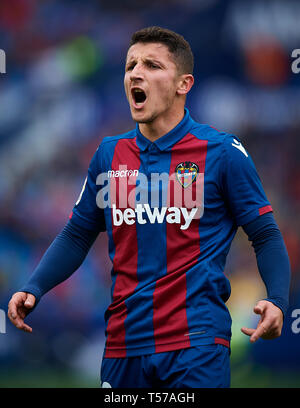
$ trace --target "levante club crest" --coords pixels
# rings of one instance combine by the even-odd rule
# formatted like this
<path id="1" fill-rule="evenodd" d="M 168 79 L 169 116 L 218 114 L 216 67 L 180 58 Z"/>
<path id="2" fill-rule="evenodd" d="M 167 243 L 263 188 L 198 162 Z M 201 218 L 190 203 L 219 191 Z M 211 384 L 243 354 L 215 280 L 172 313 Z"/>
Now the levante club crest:
<path id="1" fill-rule="evenodd" d="M 192 184 L 196 179 L 197 175 L 199 171 L 199 167 L 195 163 L 188 161 L 184 161 L 186 162 L 182 162 L 176 166 L 175 171 L 177 179 L 182 186 L 184 188 L 185 188 Z"/>

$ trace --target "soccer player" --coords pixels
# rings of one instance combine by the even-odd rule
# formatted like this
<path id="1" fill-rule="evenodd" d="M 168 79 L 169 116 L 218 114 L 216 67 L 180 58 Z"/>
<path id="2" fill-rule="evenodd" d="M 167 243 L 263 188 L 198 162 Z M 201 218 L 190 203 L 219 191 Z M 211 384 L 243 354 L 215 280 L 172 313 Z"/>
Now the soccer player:
<path id="1" fill-rule="evenodd" d="M 135 128 L 127 133 L 104 138 L 92 159 L 82 191 L 66 225 L 48 249 L 25 286 L 13 295 L 9 303 L 8 316 L 18 328 L 29 332 L 33 330 L 23 320 L 46 292 L 66 279 L 80 266 L 100 231 L 107 231 L 109 239 L 109 252 L 112 263 L 112 300 L 105 313 L 106 331 L 106 343 L 102 361 L 101 380 L 104 387 L 192 387 L 230 387 L 230 355 L 231 319 L 226 303 L 230 295 L 230 284 L 223 272 L 228 251 L 239 226 L 244 229 L 255 250 L 259 272 L 266 287 L 267 297 L 256 304 L 253 311 L 261 316 L 257 328 L 241 328 L 253 343 L 260 338 L 271 339 L 280 336 L 284 317 L 287 310 L 290 280 L 290 265 L 285 245 L 251 158 L 239 139 L 235 136 L 194 121 L 185 107 L 186 97 L 193 85 L 193 54 L 187 41 L 180 34 L 158 27 L 149 27 L 133 33 L 126 58 L 124 84 Z"/>

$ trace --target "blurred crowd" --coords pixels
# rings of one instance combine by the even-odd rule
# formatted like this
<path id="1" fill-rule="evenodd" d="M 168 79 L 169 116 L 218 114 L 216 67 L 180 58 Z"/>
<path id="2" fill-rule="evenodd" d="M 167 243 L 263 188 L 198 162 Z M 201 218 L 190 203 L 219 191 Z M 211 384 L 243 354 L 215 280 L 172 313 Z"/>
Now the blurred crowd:
<path id="1" fill-rule="evenodd" d="M 6 311 L 9 298 L 25 282 L 56 235 L 64 226 L 81 190 L 91 157 L 104 136 L 125 132 L 134 126 L 123 89 L 124 63 L 130 37 L 135 30 L 152 25 L 161 25 L 181 33 L 190 43 L 195 55 L 195 84 L 186 103 L 194 119 L 237 135 L 253 158 L 283 235 L 289 254 L 292 268 L 291 305 L 286 318 L 283 337 L 266 345 L 263 341 L 250 349 L 242 334 L 234 331 L 234 342 L 244 344 L 246 357 L 270 366 L 277 364 L 290 366 L 300 363 L 299 336 L 291 331 L 291 311 L 300 307 L 300 86 L 300 76 L 291 71 L 291 51 L 300 47 L 300 5 L 297 0 L 275 1 L 259 0 L 179 0 L 151 1 L 141 0 L 113 1 L 91 0 L 12 0 L 0 2 L 0 48 L 6 52 L 6 73 L 0 75 L 0 308 Z M 27 365 L 38 367 L 46 365 L 74 364 L 92 374 L 100 362 L 104 336 L 104 311 L 110 300 L 110 263 L 107 253 L 107 239 L 104 235 L 99 237 L 83 264 L 75 274 L 44 297 L 37 308 L 28 318 L 36 333 L 31 336 L 20 332 L 7 321 L 6 334 L 0 334 L 0 371 Z M 257 270 L 254 253 L 244 233 L 239 232 L 233 244 L 225 269 L 232 286 L 232 297 L 228 305 L 237 324 L 254 324 L 252 309 L 256 301 L 266 294 Z"/>

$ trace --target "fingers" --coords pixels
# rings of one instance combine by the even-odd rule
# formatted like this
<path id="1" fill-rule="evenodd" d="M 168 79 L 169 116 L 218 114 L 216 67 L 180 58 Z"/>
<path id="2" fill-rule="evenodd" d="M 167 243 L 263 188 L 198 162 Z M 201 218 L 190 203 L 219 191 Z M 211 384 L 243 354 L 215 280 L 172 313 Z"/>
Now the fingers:
<path id="1" fill-rule="evenodd" d="M 256 314 L 262 315 L 259 321 L 256 329 L 252 329 L 244 327 L 240 329 L 244 334 L 250 336 L 250 342 L 252 343 L 256 342 L 259 338 L 268 339 L 273 339 L 280 336 L 282 328 L 283 322 L 283 318 L 282 311 L 276 306 L 272 303 L 268 301 L 259 301 L 253 309 Z"/>
<path id="2" fill-rule="evenodd" d="M 9 319 L 13 322 L 13 321 L 17 316 L 17 310 L 16 303 L 13 303 L 11 300 L 8 305 L 8 315 Z"/>
<path id="3" fill-rule="evenodd" d="M 35 296 L 32 296 L 34 295 L 28 293 L 27 296 L 27 297 L 24 304 L 26 308 L 27 307 L 29 309 L 33 308 L 33 307 L 35 303 Z"/>
<path id="4" fill-rule="evenodd" d="M 242 327 L 241 330 L 245 335 L 251 336 L 255 331 L 255 329 L 248 328 L 244 327 Z"/>
<path id="5" fill-rule="evenodd" d="M 254 343 L 254 342 L 258 340 L 258 338 L 262 336 L 265 332 L 266 334 L 266 330 L 263 326 L 259 326 L 259 328 L 255 329 L 247 328 L 245 327 L 241 328 L 241 330 L 244 334 L 249 336 L 250 338 L 250 342 Z"/>
<path id="6" fill-rule="evenodd" d="M 28 313 L 28 309 L 32 308 L 35 302 L 35 298 L 33 295 L 22 292 L 16 292 L 12 297 L 8 305 L 8 316 L 10 320 L 17 328 L 26 332 L 32 332 L 32 328 L 28 325 L 24 323 L 24 319 Z"/>
<path id="7" fill-rule="evenodd" d="M 267 307 L 267 305 L 265 301 L 259 301 L 255 306 L 253 310 L 254 312 L 254 313 L 262 315 L 265 311 Z"/>
<path id="8" fill-rule="evenodd" d="M 14 294 L 8 304 L 8 317 L 9 317 L 11 321 L 17 318 L 18 314 L 18 309 L 23 303 L 26 298 L 26 293 L 20 292 L 18 292 Z"/>
<path id="9" fill-rule="evenodd" d="M 28 325 L 24 323 L 24 321 L 25 313 L 16 311 L 14 312 L 11 310 L 8 311 L 8 316 L 10 320 L 18 329 L 23 330 L 27 332 L 32 332 L 32 328 Z"/>
<path id="10" fill-rule="evenodd" d="M 254 343 L 255 342 L 261 337 L 265 338 L 266 334 L 269 333 L 270 329 L 271 329 L 272 323 L 271 321 L 266 319 L 265 316 L 266 311 L 268 306 L 268 303 L 264 301 L 259 301 L 255 306 L 253 310 L 254 312 L 255 313 L 261 315 L 257 328 L 251 335 L 250 340 L 250 342 Z"/>
<path id="11" fill-rule="evenodd" d="M 260 337 L 262 337 L 268 333 L 268 327 L 265 327 L 265 325 L 261 323 L 257 328 L 252 334 L 250 338 L 250 342 L 253 343 L 257 341 Z"/>
<path id="12" fill-rule="evenodd" d="M 17 328 L 26 332 L 32 332 L 32 328 L 29 325 L 25 324 L 23 319 L 19 317 L 14 318 L 16 319 L 11 320 L 12 322 Z"/>
<path id="13" fill-rule="evenodd" d="M 267 330 L 263 324 L 260 325 L 256 328 L 258 329 L 254 329 L 243 327 L 242 326 L 241 331 L 246 335 L 250 336 L 250 342 L 253 343 L 256 341 L 262 336 L 267 333 Z"/>
<path id="14" fill-rule="evenodd" d="M 259 338 L 262 338 L 266 340 L 268 339 L 272 339 L 280 336 L 281 332 L 266 323 L 262 324 L 260 324 L 257 328 L 257 329 L 246 328 L 246 327 L 241 328 L 241 330 L 244 334 L 249 336 L 250 338 L 250 342 L 252 343 L 256 342 Z"/>

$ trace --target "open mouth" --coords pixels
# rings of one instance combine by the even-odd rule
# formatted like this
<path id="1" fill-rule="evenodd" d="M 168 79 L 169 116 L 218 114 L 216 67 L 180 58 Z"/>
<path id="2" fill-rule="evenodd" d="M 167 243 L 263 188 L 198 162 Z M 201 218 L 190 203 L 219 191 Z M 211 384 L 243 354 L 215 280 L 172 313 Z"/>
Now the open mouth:
<path id="1" fill-rule="evenodd" d="M 132 95 L 135 107 L 142 107 L 144 104 L 147 98 L 147 97 L 144 91 L 140 88 L 133 88 L 132 91 Z"/>

